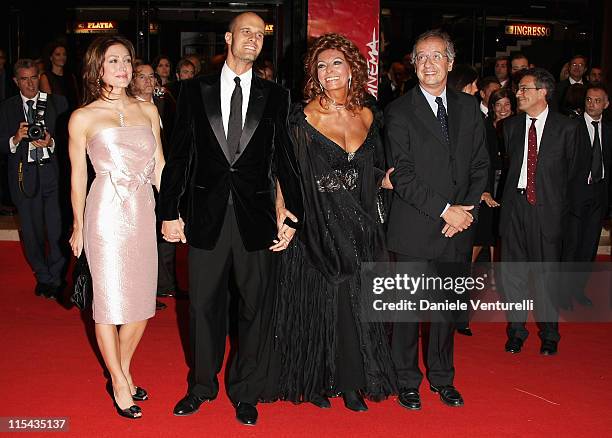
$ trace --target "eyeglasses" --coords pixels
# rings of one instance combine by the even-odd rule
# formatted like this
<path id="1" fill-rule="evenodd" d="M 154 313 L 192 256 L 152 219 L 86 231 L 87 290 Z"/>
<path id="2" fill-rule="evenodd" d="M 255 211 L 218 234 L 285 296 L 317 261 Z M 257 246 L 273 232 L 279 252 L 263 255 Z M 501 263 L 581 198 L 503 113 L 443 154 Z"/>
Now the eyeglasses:
<path id="1" fill-rule="evenodd" d="M 416 59 L 416 63 L 420 65 L 425 64 L 428 58 L 431 62 L 436 63 L 440 63 L 444 58 L 448 58 L 448 56 L 439 52 L 434 52 L 430 54 L 423 54 L 425 53 L 417 54 Z"/>
<path id="2" fill-rule="evenodd" d="M 540 87 L 519 87 L 516 92 L 516 94 L 523 93 L 524 93 L 528 90 L 538 90 L 542 88 Z"/>

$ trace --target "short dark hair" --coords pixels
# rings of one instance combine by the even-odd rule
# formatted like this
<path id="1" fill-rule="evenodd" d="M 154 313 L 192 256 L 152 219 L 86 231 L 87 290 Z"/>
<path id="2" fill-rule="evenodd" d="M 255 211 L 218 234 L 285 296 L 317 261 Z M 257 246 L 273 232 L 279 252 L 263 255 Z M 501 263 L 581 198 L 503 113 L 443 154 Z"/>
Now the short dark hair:
<path id="1" fill-rule="evenodd" d="M 466 64 L 461 64 L 454 66 L 451 72 L 449 72 L 448 77 L 447 84 L 449 88 L 458 91 L 462 91 L 464 87 L 472 83 L 478 79 L 478 74 L 476 70 L 470 65 Z"/>
<path id="2" fill-rule="evenodd" d="M 498 101 L 504 98 L 508 98 L 510 102 L 511 106 L 511 110 L 512 114 L 516 114 L 516 98 L 514 94 L 511 89 L 504 87 L 496 91 L 490 96 L 489 101 L 488 110 L 489 108 L 489 117 L 494 120 L 495 115 L 494 111 L 495 105 Z"/>
<path id="3" fill-rule="evenodd" d="M 575 54 L 569 59 L 569 63 L 570 63 L 574 60 L 578 58 L 580 58 L 584 59 L 585 63 L 585 68 L 588 64 L 588 58 L 585 56 L 581 54 Z"/>
<path id="4" fill-rule="evenodd" d="M 510 63 L 511 62 L 516 59 L 526 59 L 528 62 L 528 59 L 526 55 L 522 52 L 514 52 L 511 57 L 510 59 Z"/>
<path id="5" fill-rule="evenodd" d="M 483 78 L 478 81 L 478 90 L 481 91 L 485 89 L 490 85 L 493 84 L 497 84 L 501 86 L 501 85 L 498 79 L 494 76 L 488 76 Z"/>
<path id="6" fill-rule="evenodd" d="M 592 82 L 594 83 L 589 83 L 586 87 L 586 93 L 590 90 L 602 90 L 608 97 L 609 95 L 608 90 L 604 83 L 598 82 Z"/>
<path id="7" fill-rule="evenodd" d="M 551 73 L 545 69 L 540 67 L 533 67 L 535 68 L 530 68 L 523 71 L 523 76 L 530 76 L 534 77 L 536 88 L 546 89 L 546 99 L 549 104 L 552 101 L 555 88 L 555 80 Z"/>
<path id="8" fill-rule="evenodd" d="M 496 57 L 495 59 L 496 63 L 497 61 L 501 61 L 504 60 L 508 62 L 509 60 L 510 59 L 506 56 L 498 56 L 500 57 Z"/>
<path id="9" fill-rule="evenodd" d="M 35 61 L 29 58 L 21 58 L 16 61 L 13 67 L 13 73 L 15 78 L 17 78 L 17 71 L 21 69 L 36 68 L 38 72 L 38 66 Z"/>

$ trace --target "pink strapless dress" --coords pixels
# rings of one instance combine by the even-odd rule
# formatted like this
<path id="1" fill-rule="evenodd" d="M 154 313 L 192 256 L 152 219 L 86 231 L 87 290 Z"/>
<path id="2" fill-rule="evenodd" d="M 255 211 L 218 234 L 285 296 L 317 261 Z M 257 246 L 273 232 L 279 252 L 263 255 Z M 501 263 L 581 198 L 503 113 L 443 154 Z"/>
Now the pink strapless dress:
<path id="1" fill-rule="evenodd" d="M 87 197 L 84 218 L 84 248 L 90 267 L 93 289 L 93 318 L 98 323 L 118 325 L 148 319 L 154 315 L 157 283 L 157 252 L 155 204 L 151 182 L 155 165 L 154 155 L 156 143 L 151 127 L 143 126 L 124 126 L 104 129 L 91 138 L 87 145 L 87 152 L 97 174 Z"/>

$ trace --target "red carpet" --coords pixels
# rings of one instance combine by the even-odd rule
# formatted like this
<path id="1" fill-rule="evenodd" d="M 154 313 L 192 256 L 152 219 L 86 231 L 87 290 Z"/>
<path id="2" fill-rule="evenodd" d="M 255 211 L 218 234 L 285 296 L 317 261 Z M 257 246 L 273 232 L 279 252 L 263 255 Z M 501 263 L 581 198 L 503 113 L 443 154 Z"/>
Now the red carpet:
<path id="1" fill-rule="evenodd" d="M 3 349 L 0 360 L 0 417 L 69 417 L 70 432 L 59 436 L 98 437 L 275 436 L 336 436 L 396 436 L 511 437 L 542 436 L 565 437 L 609 436 L 612 424 L 612 356 L 610 324 L 562 324 L 559 356 L 551 358 L 540 356 L 535 327 L 530 327 L 532 335 L 519 356 L 503 352 L 504 324 L 475 324 L 473 338 L 456 337 L 456 384 L 467 402 L 464 408 L 448 408 L 422 384 L 423 411 L 415 412 L 401 408 L 394 398 L 378 404 L 372 402 L 368 413 L 354 413 L 346 410 L 339 399 L 332 400 L 332 410 L 321 410 L 309 405 L 296 406 L 288 403 L 259 404 L 259 425 L 250 428 L 237 423 L 231 406 L 223 391 L 215 402 L 203 406 L 199 413 L 187 418 L 175 418 L 171 412 L 176 401 L 185 394 L 187 372 L 178 321 L 184 321 L 187 311 L 186 302 L 167 299 L 168 308 L 152 319 L 134 360 L 133 373 L 136 383 L 149 391 L 152 399 L 142 403 L 144 418 L 135 421 L 119 418 L 104 388 L 105 380 L 92 338 L 88 338 L 89 311 L 84 319 L 76 309 L 66 310 L 55 302 L 33 296 L 34 281 L 17 242 L 0 242 L 0 286 L 2 293 L 0 312 L 0 344 Z"/>

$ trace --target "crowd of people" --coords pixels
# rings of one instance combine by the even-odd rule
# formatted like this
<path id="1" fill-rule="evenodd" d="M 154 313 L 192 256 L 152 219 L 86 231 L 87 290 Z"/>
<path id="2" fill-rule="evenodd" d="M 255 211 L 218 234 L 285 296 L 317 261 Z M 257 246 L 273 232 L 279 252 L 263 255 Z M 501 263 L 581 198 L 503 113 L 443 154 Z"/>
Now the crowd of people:
<path id="1" fill-rule="evenodd" d="M 462 406 L 465 400 L 454 384 L 454 334 L 473 335 L 466 312 L 435 322 L 372 322 L 360 312 L 362 262 L 391 260 L 421 266 L 439 276 L 469 275 L 470 265 L 486 253 L 489 261 L 548 263 L 594 261 L 604 218 L 608 217 L 608 187 L 612 163 L 612 133 L 604 115 L 609 99 L 597 66 L 587 71 L 587 58 L 577 54 L 567 63 L 568 78 L 560 81 L 521 54 L 495 60 L 495 76 L 480 78 L 473 66 L 457 64 L 453 40 L 444 32 L 435 29 L 420 35 L 402 62 L 392 63 L 380 84 L 378 102 L 366 93 L 367 63 L 355 44 L 340 34 L 326 34 L 313 41 L 306 54 L 303 100 L 292 102 L 288 91 L 273 81 L 273 67 L 265 62 L 254 68 L 264 42 L 264 21 L 255 13 L 241 13 L 230 22 L 225 37 L 227 54 L 219 72 L 203 75 L 196 55 L 179 60 L 173 73 L 171 59 L 161 54 L 150 64 L 136 59 L 132 42 L 120 36 L 101 36 L 90 45 L 83 61 L 82 92 L 77 90 L 75 77 L 64 70 L 66 47 L 54 46 L 43 74 L 34 60 L 20 59 L 11 72 L 19 93 L 10 97 L 9 81 L 3 81 L 0 109 L 0 151 L 7 157 L 9 194 L 20 216 L 26 257 L 36 277 L 35 294 L 58 298 L 64 285 L 67 241 L 75 256 L 87 255 L 93 282 L 93 315 L 98 345 L 110 376 L 108 389 L 119 415 L 133 420 L 144 415 L 137 402 L 148 399 L 148 391 L 137 385 L 130 364 L 149 319 L 164 305 L 155 296 L 189 295 L 190 365 L 187 391 L 172 410 L 176 416 L 192 415 L 219 395 L 218 375 L 225 355 L 230 288 L 237 292 L 237 350 L 228 364 L 226 387 L 240 423 L 257 424 L 257 402 L 283 400 L 330 408 L 329 397 L 341 396 L 350 411 L 367 411 L 367 400 L 380 401 L 394 394 L 405 409 L 421 410 L 419 354 L 419 336 L 426 340 L 425 360 L 428 385 L 448 407 Z M 541 297 L 535 309 L 543 355 L 556 355 L 559 341 L 558 306 L 591 303 L 580 283 L 564 304 L 548 299 L 550 272 L 536 272 L 533 294 Z M 529 272 L 510 263 L 497 275 L 505 299 L 518 302 L 530 294 Z M 528 335 L 526 310 L 508 312 L 506 352 L 519 353 Z M 175 250 L 180 242 L 189 244 L 189 292 L 179 291 L 175 276 Z M 63 187 L 70 187 L 71 213 L 62 206 Z M 69 115 L 66 132 L 62 132 L 62 120 Z"/>

